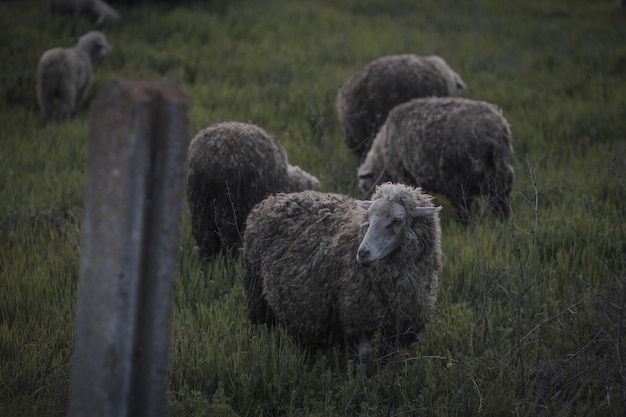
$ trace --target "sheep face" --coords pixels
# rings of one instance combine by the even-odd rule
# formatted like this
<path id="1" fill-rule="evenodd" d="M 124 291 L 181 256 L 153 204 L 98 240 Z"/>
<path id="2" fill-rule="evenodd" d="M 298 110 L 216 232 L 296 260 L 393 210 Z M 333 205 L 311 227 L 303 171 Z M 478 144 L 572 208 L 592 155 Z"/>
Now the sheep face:
<path id="1" fill-rule="evenodd" d="M 357 204 L 361 207 L 368 210 L 368 221 L 361 227 L 367 227 L 367 231 L 358 249 L 356 259 L 362 265 L 367 266 L 376 261 L 385 258 L 396 250 L 400 245 L 405 232 L 410 229 L 413 218 L 430 216 L 440 211 L 441 207 L 418 207 L 406 209 L 400 202 L 385 199 L 379 199 L 372 201 L 358 201 Z"/>
<path id="2" fill-rule="evenodd" d="M 98 63 L 105 59 L 106 55 L 112 50 L 112 46 L 107 41 L 105 35 L 100 32 L 92 31 L 80 37 L 77 46 L 78 49 L 83 51 L 88 54 L 93 63 Z"/>

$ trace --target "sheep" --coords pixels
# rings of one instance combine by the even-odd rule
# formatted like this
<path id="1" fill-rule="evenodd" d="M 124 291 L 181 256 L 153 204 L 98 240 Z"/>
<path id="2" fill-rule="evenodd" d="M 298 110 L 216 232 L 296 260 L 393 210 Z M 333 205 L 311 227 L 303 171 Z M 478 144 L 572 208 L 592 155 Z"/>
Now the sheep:
<path id="1" fill-rule="evenodd" d="M 186 196 L 191 215 L 192 231 L 201 255 L 209 259 L 221 252 L 235 254 L 241 246 L 241 237 L 244 231 L 246 218 L 252 207 L 268 195 L 282 191 L 287 192 L 302 191 L 320 186 L 319 180 L 300 168 L 289 164 L 286 152 L 278 140 L 256 125 L 239 122 L 224 122 L 212 125 L 200 131 L 190 143 L 186 163 Z"/>
<path id="2" fill-rule="evenodd" d="M 378 130 L 385 120 L 390 110 L 397 105 L 415 98 L 431 96 L 458 96 L 458 89 L 468 89 L 459 75 L 451 69 L 441 57 L 432 55 L 424 57 L 411 54 L 383 56 L 369 63 L 352 75 L 340 89 L 337 98 L 337 108 L 345 145 L 361 162 Z"/>
<path id="3" fill-rule="evenodd" d="M 345 195 L 315 191 L 270 196 L 253 208 L 247 219 L 244 240 L 244 255 L 247 314 L 251 324 L 271 324 L 278 322 L 301 344 L 312 349 L 327 349 L 337 345 L 358 351 L 359 361 L 366 372 L 371 372 L 374 356 L 371 339 L 378 334 L 384 347 L 396 342 L 402 347 L 411 344 L 435 313 L 438 287 L 438 272 L 441 262 L 441 236 L 438 213 L 442 207 L 433 207 L 430 196 L 415 188 L 402 184 L 385 183 L 379 186 L 370 201 L 360 201 Z"/>
<path id="4" fill-rule="evenodd" d="M 471 216 L 471 206 L 474 196 L 487 196 L 492 212 L 503 221 L 507 219 L 510 209 L 507 201 L 514 181 L 513 152 L 510 126 L 498 107 L 490 103 L 461 98 L 433 98 L 413 99 L 393 109 L 375 139 L 363 163 L 357 170 L 360 189 L 368 195 L 377 184 L 386 181 L 400 182 L 421 187 L 430 193 L 440 193 L 447 197 L 454 207 L 459 220 L 466 223 Z"/>
<path id="5" fill-rule="evenodd" d="M 94 79 L 93 65 L 103 60 L 112 48 L 106 39 L 105 35 L 96 31 L 92 31 L 80 37 L 76 46 L 72 48 L 55 48 L 45 51 L 39 61 L 37 71 L 37 97 L 45 122 L 49 121 L 53 116 L 54 100 L 59 99 L 58 117 L 63 120 L 74 116 L 87 97 Z"/>
<path id="6" fill-rule="evenodd" d="M 88 16 L 98 28 L 115 25 L 120 20 L 120 16 L 118 12 L 103 0 L 50 0 L 50 11 L 54 13 L 71 14 L 74 16 L 75 24 L 78 17 L 83 14 Z"/>

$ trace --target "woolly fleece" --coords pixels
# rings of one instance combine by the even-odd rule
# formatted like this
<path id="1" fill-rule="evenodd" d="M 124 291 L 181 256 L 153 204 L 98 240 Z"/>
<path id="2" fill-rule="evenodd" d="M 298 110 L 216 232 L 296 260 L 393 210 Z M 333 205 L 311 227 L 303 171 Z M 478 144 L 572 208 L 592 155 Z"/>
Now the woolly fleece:
<path id="1" fill-rule="evenodd" d="M 37 70 L 37 97 L 45 121 L 49 121 L 53 117 L 55 97 L 59 99 L 58 119 L 65 119 L 73 117 L 86 100 L 94 78 L 93 65 L 103 60 L 112 48 L 106 39 L 105 35 L 100 32 L 92 31 L 80 37 L 76 47 L 70 48 L 55 48 L 45 51 L 40 59 Z"/>
<path id="2" fill-rule="evenodd" d="M 346 345 L 353 348 L 364 338 L 369 339 L 375 332 L 380 332 L 384 341 L 399 341 L 405 345 L 413 342 L 417 334 L 430 320 L 435 312 L 441 256 L 439 219 L 437 214 L 427 217 L 408 218 L 399 248 L 386 257 L 366 266 L 357 262 L 356 255 L 367 228 L 368 212 L 359 206 L 357 200 L 343 195 L 310 191 L 293 194 L 280 194 L 269 197 L 256 206 L 249 215 L 244 243 L 248 316 L 252 323 L 273 323 L 276 318 L 287 330 L 289 334 L 306 346 L 326 348 L 336 345 Z M 405 207 L 432 207 L 431 197 L 417 189 L 400 184 L 384 184 L 379 186 L 372 200 L 387 199 L 400 203 Z"/>
<path id="3" fill-rule="evenodd" d="M 443 194 L 452 202 L 460 219 L 467 220 L 471 215 L 471 204 L 474 197 L 483 196 L 488 198 L 493 212 L 505 221 L 509 212 L 508 199 L 514 179 L 513 152 L 510 126 L 498 108 L 490 103 L 460 98 L 426 98 L 412 100 L 396 107 L 390 113 L 386 122 L 380 130 L 364 162 L 358 170 L 360 188 L 367 194 L 378 184 L 388 180 L 423 187 L 427 192 Z"/>
<path id="4" fill-rule="evenodd" d="M 192 233 L 199 247 L 201 254 L 208 257 L 214 256 L 222 250 L 233 253 L 241 247 L 246 218 L 252 207 L 268 195 L 280 192 L 301 191 L 319 186 L 319 180 L 298 167 L 289 165 L 286 152 L 278 140 L 259 127 L 252 124 L 237 122 L 225 122 L 213 125 L 199 132 L 191 142 L 189 146 L 186 164 L 186 195 L 192 218 Z"/>
<path id="5" fill-rule="evenodd" d="M 378 129 L 384 122 L 390 110 L 397 105 L 418 97 L 439 96 L 457 96 L 459 88 L 467 88 L 459 75 L 451 69 L 440 56 L 431 56 L 423 57 L 411 54 L 385 56 L 369 63 L 352 75 L 340 89 L 337 100 L 337 107 L 345 144 L 361 161 L 369 149 Z"/>

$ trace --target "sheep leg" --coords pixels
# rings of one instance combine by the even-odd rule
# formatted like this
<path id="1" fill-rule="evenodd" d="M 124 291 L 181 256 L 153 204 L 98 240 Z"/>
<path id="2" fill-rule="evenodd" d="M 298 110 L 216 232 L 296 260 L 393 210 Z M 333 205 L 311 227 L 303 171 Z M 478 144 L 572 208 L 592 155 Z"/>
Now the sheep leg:
<path id="1" fill-rule="evenodd" d="M 48 97 L 40 99 L 40 107 L 42 112 L 44 123 L 46 123 L 52 119 L 53 111 L 53 109 L 51 103 L 53 98 L 49 98 Z"/>
<path id="2" fill-rule="evenodd" d="M 471 208 L 472 200 L 468 198 L 450 198 L 451 201 L 455 209 L 457 215 L 457 219 L 462 223 L 467 224 L 471 216 Z"/>
<path id="3" fill-rule="evenodd" d="M 500 197 L 495 197 L 497 198 L 490 199 L 490 204 L 492 213 L 498 217 L 501 222 L 505 222 L 507 220 L 509 213 L 509 207 L 506 200 Z"/>
<path id="4" fill-rule="evenodd" d="M 59 99 L 60 105 L 59 112 L 59 116 L 60 120 L 66 120 L 70 118 L 74 115 L 76 100 L 76 92 L 74 87 L 69 86 L 65 85 L 60 90 Z"/>
<path id="5" fill-rule="evenodd" d="M 506 197 L 509 191 L 502 191 L 502 189 L 498 189 L 490 194 L 488 198 L 489 203 L 492 213 L 498 217 L 500 221 L 505 222 L 508 217 L 510 209 Z"/>
<path id="6" fill-rule="evenodd" d="M 508 204 L 508 195 L 510 192 L 510 188 L 504 181 L 500 181 L 494 173 L 490 178 L 481 185 L 481 195 L 486 197 L 491 211 L 501 222 L 505 222 L 507 219 L 509 214 L 510 208 Z"/>
<path id="7" fill-rule="evenodd" d="M 365 371 L 367 375 L 371 375 L 373 368 L 373 356 L 374 352 L 371 343 L 371 334 L 363 334 L 359 340 L 358 353 L 359 351 L 359 361 L 361 366 Z"/>
<path id="8" fill-rule="evenodd" d="M 221 241 L 219 235 L 214 231 L 211 230 L 209 231 L 200 232 L 200 236 L 196 240 L 199 242 L 201 242 L 199 246 L 200 254 L 207 259 L 211 259 L 217 255 L 221 249 Z"/>
<path id="9" fill-rule="evenodd" d="M 247 297 L 246 302 L 247 311 L 249 320 L 255 324 L 260 324 L 264 323 L 269 324 L 274 324 L 275 320 L 274 314 L 271 308 L 268 304 L 263 294 L 263 286 L 262 279 L 257 272 L 260 267 L 253 262 L 246 262 L 246 275 L 245 284 Z"/>

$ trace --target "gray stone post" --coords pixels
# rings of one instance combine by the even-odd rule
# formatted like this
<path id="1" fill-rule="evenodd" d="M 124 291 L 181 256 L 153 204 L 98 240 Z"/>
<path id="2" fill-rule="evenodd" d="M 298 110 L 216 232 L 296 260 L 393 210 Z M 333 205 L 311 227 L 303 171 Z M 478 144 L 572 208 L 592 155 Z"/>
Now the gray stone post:
<path id="1" fill-rule="evenodd" d="M 179 245 L 184 163 L 188 140 L 187 98 L 178 86 L 168 81 L 157 82 L 118 80 L 105 87 L 91 106 L 85 209 L 82 239 L 76 327 L 70 386 L 69 416 L 112 417 L 164 416 L 166 409 L 167 365 L 176 258 Z"/>

